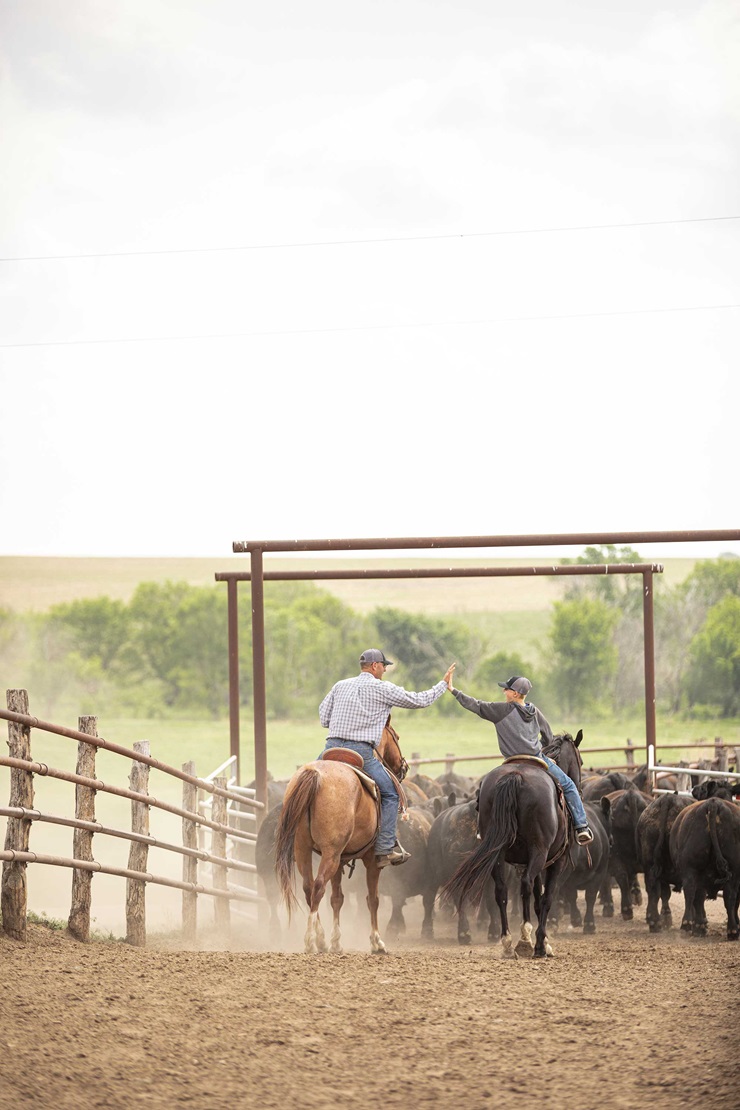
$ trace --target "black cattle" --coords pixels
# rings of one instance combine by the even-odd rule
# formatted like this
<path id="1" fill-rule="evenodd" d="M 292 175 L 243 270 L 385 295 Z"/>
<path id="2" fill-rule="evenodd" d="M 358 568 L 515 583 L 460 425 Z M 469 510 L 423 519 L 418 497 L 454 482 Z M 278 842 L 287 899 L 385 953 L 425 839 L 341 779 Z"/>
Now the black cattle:
<path id="1" fill-rule="evenodd" d="M 650 802 L 645 794 L 633 788 L 616 791 L 605 796 L 611 803 L 611 831 L 612 839 L 608 876 L 602 887 L 603 915 L 608 917 L 614 914 L 611 887 L 613 878 L 619 887 L 621 896 L 621 915 L 624 920 L 631 920 L 633 916 L 632 904 L 641 905 L 642 897 L 637 877 L 642 868 L 637 856 L 636 841 L 636 828 L 640 816 Z"/>
<path id="2" fill-rule="evenodd" d="M 434 820 L 430 831 L 427 848 L 428 871 L 425 889 L 423 894 L 424 916 L 421 935 L 430 941 L 434 935 L 434 909 L 437 892 L 452 876 L 460 865 L 477 846 L 477 807 L 475 799 L 452 806 L 443 812 Z M 484 898 L 488 920 L 488 940 L 498 940 L 500 935 L 493 883 L 491 878 L 486 887 Z M 465 945 L 471 944 L 471 930 L 464 903 L 458 911 L 458 943 Z"/>
<path id="3" fill-rule="evenodd" d="M 407 777 L 404 781 L 404 787 L 409 783 L 413 783 L 423 791 L 428 798 L 439 797 L 443 797 L 449 792 L 443 785 L 427 775 L 417 772 L 416 774 Z"/>
<path id="4" fill-rule="evenodd" d="M 684 896 L 685 909 L 681 929 L 695 936 L 705 936 L 707 932 L 707 920 L 704 907 L 706 898 L 715 899 L 721 891 L 727 914 L 727 940 L 734 941 L 740 940 L 740 924 L 738 913 L 740 898 L 740 806 L 715 795 L 706 800 L 694 802 L 681 811 L 674 822 L 670 836 L 670 852 L 673 867 Z"/>
<path id="5" fill-rule="evenodd" d="M 597 896 L 607 879 L 609 870 L 611 829 L 611 803 L 606 797 L 598 803 L 583 803 L 594 837 L 593 842 L 587 845 L 572 844 L 569 850 L 569 860 L 559 882 L 558 900 L 569 910 L 571 926 L 578 927 L 582 924 L 584 934 L 595 934 L 594 906 Z M 585 918 L 581 915 L 577 902 L 578 890 L 584 890 L 586 905 Z"/>
<path id="6" fill-rule="evenodd" d="M 599 802 L 601 798 L 618 790 L 626 790 L 637 789 L 632 779 L 623 773 L 614 771 L 607 773 L 583 776 L 582 781 L 582 796 L 584 801 Z"/>
<path id="7" fill-rule="evenodd" d="M 378 892 L 392 900 L 392 911 L 386 931 L 390 938 L 397 938 L 406 928 L 403 910 L 408 899 L 424 894 L 428 883 L 428 839 L 434 819 L 448 806 L 450 798 L 454 801 L 454 793 L 448 798 L 434 798 L 421 805 L 409 807 L 407 819 L 398 821 L 397 832 L 400 841 L 412 857 L 402 866 L 384 868 L 381 872 Z"/>
<path id="8" fill-rule="evenodd" d="M 697 800 L 706 800 L 713 797 L 718 797 L 728 801 L 732 801 L 733 797 L 740 794 L 740 781 L 735 781 L 727 779 L 706 779 L 693 787 L 691 791 L 692 796 Z"/>
<path id="9" fill-rule="evenodd" d="M 478 783 L 478 780 L 470 776 L 466 776 L 452 771 L 447 771 L 438 776 L 435 781 L 444 787 L 445 792 L 454 790 L 458 799 L 469 798 L 473 797 Z"/>
<path id="10" fill-rule="evenodd" d="M 258 832 L 254 850 L 254 856 L 259 886 L 268 903 L 270 912 L 270 929 L 273 936 L 279 937 L 281 933 L 281 926 L 277 908 L 281 896 L 275 871 L 277 829 L 282 809 L 282 802 L 272 808 L 265 817 Z"/>
<path id="11" fill-rule="evenodd" d="M 664 794 L 652 800 L 639 816 L 636 828 L 636 846 L 640 869 L 644 872 L 647 897 L 646 920 L 651 933 L 672 926 L 672 917 L 670 907 L 671 888 L 677 881 L 672 865 L 669 847 L 670 832 L 678 814 L 691 803 L 692 799 L 674 794 Z"/>

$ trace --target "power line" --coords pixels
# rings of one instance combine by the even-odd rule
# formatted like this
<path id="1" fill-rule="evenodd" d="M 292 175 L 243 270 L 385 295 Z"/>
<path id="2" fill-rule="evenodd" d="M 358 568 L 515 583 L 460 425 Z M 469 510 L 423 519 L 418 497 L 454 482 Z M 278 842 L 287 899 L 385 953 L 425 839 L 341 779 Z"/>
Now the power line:
<path id="1" fill-rule="evenodd" d="M 605 318 L 626 316 L 739 309 L 740 303 L 686 306 L 581 313 L 501 317 L 485 319 L 349 326 L 345 327 L 281 329 L 228 333 L 213 333 L 182 335 L 125 337 L 73 340 L 29 342 L 0 344 L 0 349 L 6 349 L 119 344 L 204 341 L 209 340 L 298 335 L 310 335 L 353 332 L 489 325 L 509 323 Z"/>
<path id="2" fill-rule="evenodd" d="M 322 247 L 337 247 L 353 245 L 377 245 L 393 243 L 528 235 L 625 229 L 647 227 L 681 225 L 739 220 L 740 216 L 728 216 L 588 225 L 578 225 L 500 230 L 478 232 L 340 240 L 332 240 L 254 244 L 220 247 L 199 247 L 155 250 L 103 252 L 37 256 L 16 256 L 0 257 L 0 262 L 11 263 L 34 261 L 89 260 L 96 259 L 236 252 Z"/>

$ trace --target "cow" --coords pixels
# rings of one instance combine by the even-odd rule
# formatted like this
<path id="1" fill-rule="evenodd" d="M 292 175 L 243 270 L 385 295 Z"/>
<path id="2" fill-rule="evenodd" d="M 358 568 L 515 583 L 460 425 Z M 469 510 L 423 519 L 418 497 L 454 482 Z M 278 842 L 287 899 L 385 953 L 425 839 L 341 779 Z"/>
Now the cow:
<path id="1" fill-rule="evenodd" d="M 594 838 L 593 842 L 587 845 L 572 844 L 569 850 L 569 862 L 560 879 L 558 899 L 570 912 L 570 922 L 573 927 L 579 927 L 582 923 L 584 935 L 596 933 L 593 909 L 597 896 L 607 879 L 610 859 L 611 825 L 611 804 L 608 797 L 597 803 L 585 802 L 584 806 Z M 586 905 L 585 918 L 581 914 L 577 902 L 579 888 L 584 890 Z"/>
<path id="2" fill-rule="evenodd" d="M 582 796 L 584 801 L 598 802 L 603 797 L 618 790 L 636 789 L 632 779 L 620 772 L 614 771 L 594 775 L 584 776 L 582 782 Z"/>
<path id="3" fill-rule="evenodd" d="M 734 941 L 740 940 L 740 924 L 738 913 L 740 898 L 740 806 L 719 796 L 714 796 L 692 803 L 681 811 L 674 822 L 670 836 L 670 853 L 673 867 L 684 896 L 685 909 L 681 929 L 693 936 L 707 936 L 707 920 L 704 906 L 706 898 L 715 899 L 721 890 L 727 914 L 727 940 Z"/>
<path id="4" fill-rule="evenodd" d="M 426 886 L 423 894 L 424 916 L 422 927 L 422 937 L 431 941 L 434 935 L 434 906 L 438 890 L 450 879 L 460 865 L 477 846 L 477 803 L 475 799 L 450 806 L 434 819 L 429 835 L 427 856 L 428 866 Z M 489 920 L 488 940 L 499 940 L 500 930 L 498 925 L 499 917 L 495 900 L 492 878 L 487 884 L 484 899 Z M 468 946 L 471 942 L 471 930 L 464 903 L 458 911 L 458 943 Z"/>
<path id="5" fill-rule="evenodd" d="M 611 886 L 612 877 L 617 882 L 621 895 L 621 915 L 624 920 L 631 920 L 633 916 L 632 904 L 640 905 L 642 898 L 637 876 L 641 868 L 637 855 L 635 835 L 637 823 L 641 814 L 649 803 L 648 797 L 636 788 L 615 791 L 606 795 L 610 802 L 612 842 L 610 856 L 608 877 L 602 886 L 603 915 L 607 917 L 614 915 Z"/>
<path id="6" fill-rule="evenodd" d="M 417 786 L 426 794 L 427 798 L 440 797 L 444 797 L 448 792 L 443 785 L 427 775 L 417 772 L 417 773 L 404 779 L 404 787 L 411 783 Z"/>
<path id="7" fill-rule="evenodd" d="M 390 898 L 392 902 L 392 912 L 386 930 L 389 937 L 395 939 L 406 930 L 403 908 L 408 899 L 424 894 L 428 884 L 428 841 L 431 828 L 436 817 L 456 798 L 452 793 L 448 798 L 435 797 L 423 804 L 410 807 L 406 818 L 398 821 L 397 830 L 399 839 L 411 854 L 411 858 L 402 866 L 384 868 L 380 875 L 379 893 Z"/>
<path id="8" fill-rule="evenodd" d="M 734 796 L 740 795 L 740 781 L 733 781 L 729 779 L 706 779 L 695 785 L 691 791 L 692 796 L 697 800 L 706 800 L 712 797 L 719 797 L 731 802 Z"/>
<path id="9" fill-rule="evenodd" d="M 672 918 L 670 907 L 671 886 L 675 886 L 677 880 L 673 870 L 669 848 L 670 832 L 678 814 L 691 803 L 691 799 L 674 793 L 662 795 L 652 800 L 639 816 L 636 828 L 636 843 L 639 866 L 644 873 L 647 897 L 646 920 L 650 932 L 654 933 L 671 926 Z"/>

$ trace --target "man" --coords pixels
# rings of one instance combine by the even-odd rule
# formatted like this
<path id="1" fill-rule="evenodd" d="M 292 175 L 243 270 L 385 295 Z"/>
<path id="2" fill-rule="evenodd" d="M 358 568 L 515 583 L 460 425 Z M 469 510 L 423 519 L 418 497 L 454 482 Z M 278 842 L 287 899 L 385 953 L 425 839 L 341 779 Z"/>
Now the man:
<path id="1" fill-rule="evenodd" d="M 495 725 L 500 752 L 504 757 L 519 755 L 535 756 L 546 763 L 552 776 L 561 787 L 574 822 L 576 839 L 579 844 L 588 844 L 594 839 L 577 786 L 552 759 L 542 753 L 541 735 L 547 744 L 553 737 L 550 725 L 539 709 L 524 699 L 533 686 L 526 677 L 515 676 L 497 685 L 505 690 L 505 702 L 482 702 L 455 689 L 450 681 L 448 687 L 458 702 L 465 708 Z"/>
<path id="2" fill-rule="evenodd" d="M 399 801 L 391 777 L 375 753 L 375 748 L 380 740 L 390 712 L 394 708 L 425 708 L 445 694 L 455 668 L 455 663 L 448 669 L 443 679 L 430 689 L 422 692 L 410 692 L 390 682 L 382 681 L 387 667 L 394 665 L 380 649 L 372 648 L 363 652 L 359 660 L 361 669 L 359 675 L 337 682 L 322 701 L 319 710 L 320 723 L 329 733 L 325 748 L 346 747 L 362 755 L 364 772 L 377 784 L 381 799 L 381 822 L 376 844 L 376 861 L 379 867 L 402 864 L 410 857 L 395 838 Z"/>

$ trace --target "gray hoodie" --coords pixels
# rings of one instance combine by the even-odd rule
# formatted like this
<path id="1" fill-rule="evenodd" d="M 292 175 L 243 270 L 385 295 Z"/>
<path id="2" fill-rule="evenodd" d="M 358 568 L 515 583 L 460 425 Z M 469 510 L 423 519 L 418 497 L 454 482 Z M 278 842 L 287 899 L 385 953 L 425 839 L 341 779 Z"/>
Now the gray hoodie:
<path id="1" fill-rule="evenodd" d="M 516 755 L 540 756 L 542 749 L 540 733 L 546 745 L 554 738 L 549 723 L 537 707 L 528 702 L 521 704 L 514 702 L 482 702 L 453 688 L 451 693 L 463 707 L 495 725 L 500 751 L 505 757 Z"/>

